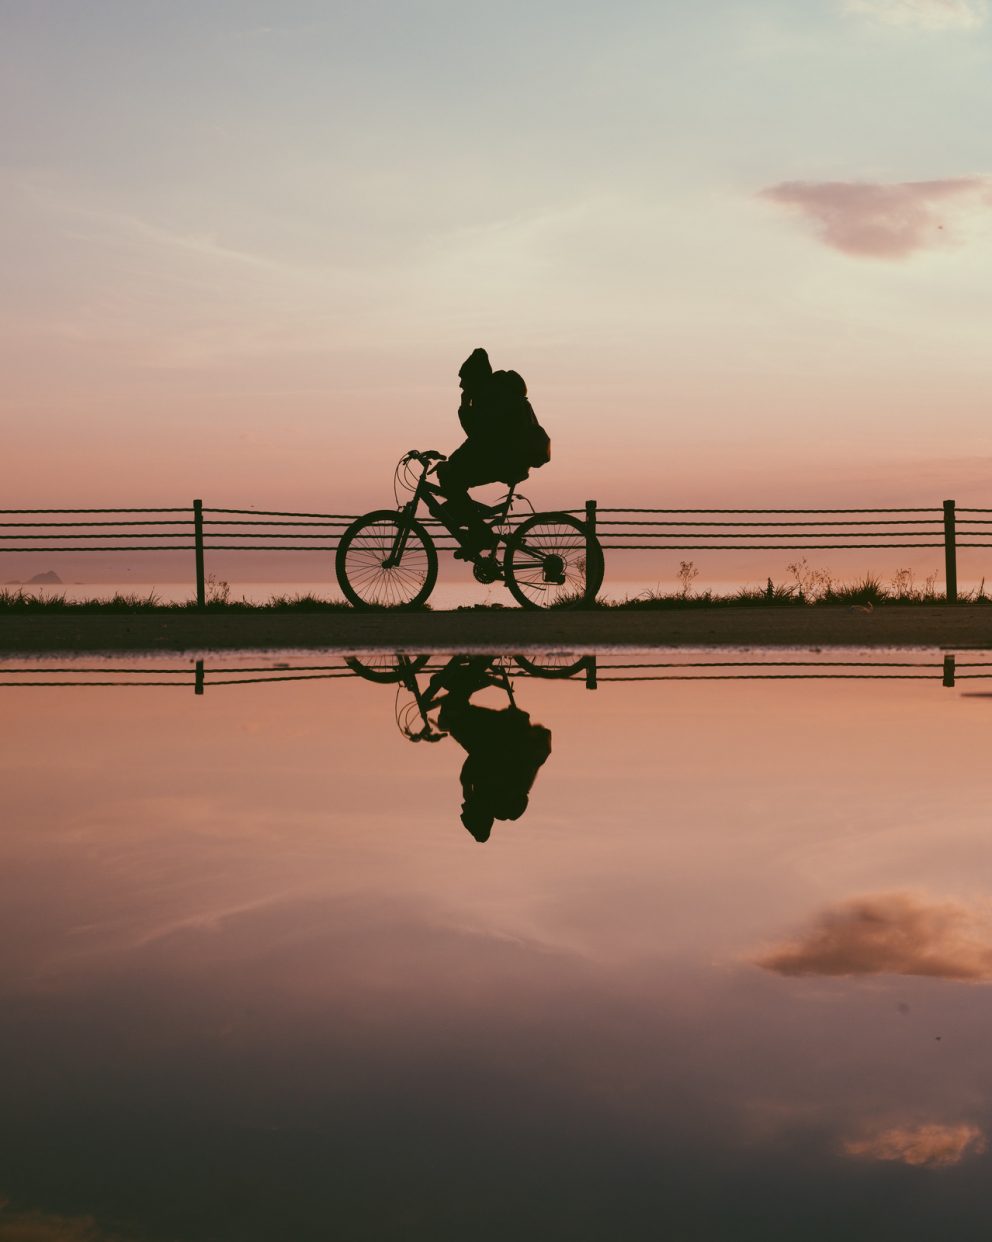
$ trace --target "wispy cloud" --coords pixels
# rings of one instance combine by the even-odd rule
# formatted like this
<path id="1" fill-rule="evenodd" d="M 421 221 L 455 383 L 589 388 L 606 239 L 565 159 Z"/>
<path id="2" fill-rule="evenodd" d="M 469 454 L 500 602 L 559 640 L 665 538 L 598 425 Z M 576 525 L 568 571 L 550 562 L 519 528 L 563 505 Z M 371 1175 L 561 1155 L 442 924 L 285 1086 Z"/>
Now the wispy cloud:
<path id="1" fill-rule="evenodd" d="M 845 1154 L 868 1160 L 898 1162 L 913 1166 L 948 1167 L 960 1163 L 966 1156 L 980 1154 L 986 1150 L 987 1144 L 983 1132 L 975 1125 L 964 1123 L 950 1125 L 932 1123 L 912 1126 L 897 1126 L 843 1142 L 842 1149 Z"/>
<path id="2" fill-rule="evenodd" d="M 976 207 L 987 212 L 989 180 L 983 176 L 888 184 L 865 182 L 785 182 L 762 190 L 761 197 L 798 212 L 813 224 L 825 244 L 848 255 L 892 260 L 903 259 L 916 252 L 945 245 L 949 237 L 949 208 Z"/>
<path id="3" fill-rule="evenodd" d="M 40 1211 L 29 1211 L 17 1212 L 5 1210 L 5 1202 L 0 1198 L 0 1242 L 126 1242 L 119 1234 L 109 1234 L 89 1216 L 63 1216 Z"/>
<path id="4" fill-rule="evenodd" d="M 982 25 L 988 17 L 988 3 L 984 0 L 844 0 L 843 8 L 846 13 L 870 18 L 888 25 L 918 28 L 928 30 L 973 29 Z"/>
<path id="5" fill-rule="evenodd" d="M 754 959 L 761 968 L 786 976 L 841 976 L 891 974 L 924 976 L 979 982 L 992 981 L 992 921 L 987 914 L 955 902 L 936 903 L 910 893 L 898 892 L 865 896 L 823 910 L 806 932 Z"/>
<path id="6" fill-rule="evenodd" d="M 290 264 L 260 252 L 253 252 L 223 243 L 215 233 L 186 231 L 161 225 L 127 212 L 75 202 L 53 196 L 46 199 L 32 186 L 39 206 L 77 221 L 77 225 L 66 229 L 66 235 L 82 241 L 115 242 L 122 245 L 143 243 L 174 259 L 183 255 L 198 259 L 301 279 L 315 279 L 307 269 Z M 78 223 L 89 224 L 89 231 L 81 231 Z"/>

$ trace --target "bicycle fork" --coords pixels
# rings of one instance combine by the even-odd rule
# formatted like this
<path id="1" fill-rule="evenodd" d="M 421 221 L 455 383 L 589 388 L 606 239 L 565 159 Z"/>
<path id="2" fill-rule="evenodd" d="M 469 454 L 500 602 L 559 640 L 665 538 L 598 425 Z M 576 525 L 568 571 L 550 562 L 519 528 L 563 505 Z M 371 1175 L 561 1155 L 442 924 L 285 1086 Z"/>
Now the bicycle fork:
<path id="1" fill-rule="evenodd" d="M 404 506 L 401 512 L 402 520 L 398 525 L 398 529 L 388 556 L 382 562 L 382 569 L 392 569 L 400 564 L 408 541 L 412 523 L 414 503 L 411 502 Z"/>

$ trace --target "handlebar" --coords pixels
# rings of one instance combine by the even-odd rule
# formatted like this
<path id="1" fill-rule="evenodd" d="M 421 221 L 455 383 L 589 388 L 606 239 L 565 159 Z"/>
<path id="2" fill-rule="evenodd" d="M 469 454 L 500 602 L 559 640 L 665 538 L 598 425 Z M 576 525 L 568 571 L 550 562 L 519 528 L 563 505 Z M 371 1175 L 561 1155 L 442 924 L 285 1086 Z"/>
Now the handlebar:
<path id="1" fill-rule="evenodd" d="M 441 461 L 446 460 L 446 455 L 435 450 L 430 450 L 425 452 L 421 452 L 417 450 L 410 450 L 406 455 L 408 460 L 415 459 L 425 466 L 429 465 L 432 461 Z"/>

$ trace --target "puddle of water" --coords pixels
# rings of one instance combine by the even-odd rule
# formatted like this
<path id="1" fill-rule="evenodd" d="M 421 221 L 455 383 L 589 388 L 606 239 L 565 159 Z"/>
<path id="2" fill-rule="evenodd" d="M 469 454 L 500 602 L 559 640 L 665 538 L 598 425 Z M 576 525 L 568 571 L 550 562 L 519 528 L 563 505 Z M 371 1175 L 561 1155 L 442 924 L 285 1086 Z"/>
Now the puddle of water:
<path id="1" fill-rule="evenodd" d="M 0 1201 L 0 1226 L 47 1239 L 493 1238 L 785 1238 L 984 1236 L 988 1226 L 992 988 L 992 835 L 988 830 L 990 701 L 972 696 L 992 669 L 981 654 L 958 655 L 951 686 L 943 652 L 652 652 L 450 664 L 321 653 L 205 656 L 198 696 L 195 660 L 171 658 L 3 661 L 2 828 L 0 832 Z"/>

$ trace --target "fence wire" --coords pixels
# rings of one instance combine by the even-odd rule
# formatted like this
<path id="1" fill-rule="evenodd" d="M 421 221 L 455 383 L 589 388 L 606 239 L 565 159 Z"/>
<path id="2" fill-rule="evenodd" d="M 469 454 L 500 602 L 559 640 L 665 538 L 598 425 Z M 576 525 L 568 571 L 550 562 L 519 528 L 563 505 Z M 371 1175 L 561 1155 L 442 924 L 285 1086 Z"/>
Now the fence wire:
<path id="1" fill-rule="evenodd" d="M 568 665 L 541 665 L 539 654 L 498 663 L 496 669 L 513 680 L 530 679 L 599 686 L 608 683 L 847 680 L 900 681 L 918 680 L 941 681 L 948 687 L 961 680 L 992 679 L 992 662 L 968 661 L 956 666 L 952 655 L 939 662 L 896 660 L 794 659 L 665 661 L 625 661 L 593 656 L 574 658 Z M 156 665 L 138 667 L 92 666 L 0 665 L 0 688 L 82 688 L 151 687 L 194 690 L 199 694 L 218 687 L 357 678 L 385 688 L 425 688 L 428 676 L 446 667 L 443 660 L 364 669 L 344 660 L 339 664 L 306 664 L 287 667 L 228 665 L 169 668 Z"/>
<path id="2" fill-rule="evenodd" d="M 592 502 L 562 511 L 588 519 L 603 550 L 609 553 L 785 552 L 944 551 L 948 600 L 956 599 L 956 557 L 958 550 L 980 550 L 992 547 L 992 508 L 961 507 L 949 501 L 943 505 L 859 508 L 662 508 L 601 506 Z M 345 529 L 358 518 L 353 514 L 204 506 L 199 500 L 188 506 L 0 509 L 0 551 L 19 555 L 171 552 L 195 555 L 198 599 L 203 600 L 204 557 L 214 553 L 307 553 L 333 557 Z M 457 551 L 460 545 L 443 524 L 426 513 L 419 519 L 442 554 Z M 529 514 L 508 517 L 503 532 L 524 520 Z"/>

